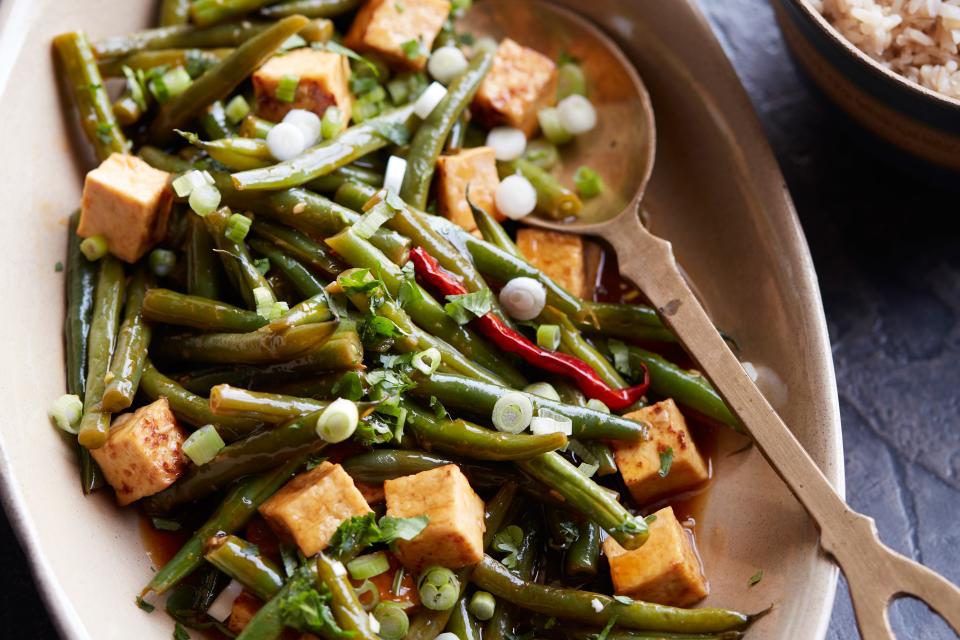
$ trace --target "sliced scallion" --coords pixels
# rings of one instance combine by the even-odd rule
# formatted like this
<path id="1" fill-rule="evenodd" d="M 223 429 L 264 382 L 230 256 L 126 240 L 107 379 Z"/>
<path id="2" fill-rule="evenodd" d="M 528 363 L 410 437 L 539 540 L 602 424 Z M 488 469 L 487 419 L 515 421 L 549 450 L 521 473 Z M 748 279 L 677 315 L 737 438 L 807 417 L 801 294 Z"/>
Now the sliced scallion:
<path id="1" fill-rule="evenodd" d="M 378 604 L 373 613 L 380 626 L 379 636 L 384 640 L 401 640 L 406 636 L 409 629 L 409 618 L 401 606 L 397 603 L 389 601 L 385 601 Z"/>
<path id="2" fill-rule="evenodd" d="M 608 406 L 600 400 L 596 399 L 591 399 L 587 401 L 586 406 L 589 409 L 600 412 L 609 414 L 610 410 Z"/>
<path id="3" fill-rule="evenodd" d="M 459 598 L 460 582 L 454 572 L 444 567 L 438 566 L 431 566 L 422 573 L 418 582 L 418 588 L 421 604 L 428 609 L 442 611 L 451 609 Z"/>
<path id="4" fill-rule="evenodd" d="M 58 428 L 70 434 L 75 435 L 78 433 L 78 428 L 83 412 L 83 403 L 79 396 L 72 394 L 66 394 L 59 397 L 51 406 L 48 413 L 50 418 Z"/>
<path id="5" fill-rule="evenodd" d="M 106 238 L 101 235 L 96 235 L 84 239 L 80 245 L 80 250 L 89 261 L 96 261 L 102 259 L 108 252 L 108 244 Z"/>
<path id="6" fill-rule="evenodd" d="M 321 134 L 324 139 L 331 139 L 337 136 L 342 129 L 343 123 L 342 112 L 337 106 L 330 106 L 324 112 L 321 122 Z"/>
<path id="7" fill-rule="evenodd" d="M 294 74 L 287 74 L 282 77 L 277 86 L 275 94 L 276 99 L 285 102 L 290 103 L 294 102 L 300 78 Z"/>
<path id="8" fill-rule="evenodd" d="M 228 218 L 224 232 L 225 237 L 237 243 L 243 242 L 247 235 L 251 226 L 251 219 L 239 213 L 234 213 Z"/>
<path id="9" fill-rule="evenodd" d="M 604 184 L 600 176 L 594 171 L 586 166 L 580 166 L 575 173 L 574 178 L 574 182 L 578 192 L 583 198 L 592 198 L 598 196 L 604 190 Z"/>
<path id="10" fill-rule="evenodd" d="M 182 451 L 195 465 L 200 466 L 205 464 L 212 460 L 226 444 L 213 425 L 206 425 L 191 434 L 182 445 Z"/>
<path id="11" fill-rule="evenodd" d="M 556 145 L 560 145 L 565 144 L 571 141 L 573 137 L 571 133 L 562 125 L 559 114 L 556 108 L 548 108 L 541 110 L 538 114 L 538 120 L 542 131 L 545 137 L 552 143 Z"/>
<path id="12" fill-rule="evenodd" d="M 349 438 L 356 430 L 359 420 L 358 406 L 353 402 L 344 398 L 339 398 L 329 405 L 321 414 L 317 420 L 316 429 L 317 435 L 324 440 L 331 443 L 341 442 Z"/>
<path id="13" fill-rule="evenodd" d="M 220 204 L 221 194 L 217 188 L 209 184 L 202 184 L 192 190 L 189 196 L 189 204 L 192 210 L 198 215 L 202 217 L 214 212 Z"/>
<path id="14" fill-rule="evenodd" d="M 560 328 L 557 324 L 542 324 L 537 328 L 536 337 L 536 342 L 541 348 L 553 351 L 559 347 L 561 337 Z"/>
<path id="15" fill-rule="evenodd" d="M 414 355 L 411 363 L 413 367 L 425 375 L 431 375 L 436 372 L 441 363 L 441 352 L 435 347 L 431 347 Z"/>
<path id="16" fill-rule="evenodd" d="M 533 404 L 525 394 L 517 392 L 509 392 L 500 397 L 495 404 L 492 413 L 492 422 L 497 430 L 509 433 L 520 433 L 530 424 L 533 416 Z"/>
<path id="17" fill-rule="evenodd" d="M 496 606 L 496 601 L 493 595 L 485 591 L 478 591 L 473 594 L 468 605 L 468 611 L 480 621 L 485 621 L 489 620 L 493 617 Z"/>
<path id="18" fill-rule="evenodd" d="M 382 574 L 389 570 L 390 566 L 389 561 L 385 552 L 381 551 L 379 552 L 359 556 L 349 561 L 346 565 L 346 567 L 352 578 L 356 580 L 365 580 Z"/>
<path id="19" fill-rule="evenodd" d="M 555 388 L 550 384 L 546 382 L 537 382 L 529 385 L 523 389 L 524 392 L 558 402 L 562 401 L 559 394 Z"/>
<path id="20" fill-rule="evenodd" d="M 229 101 L 225 108 L 225 114 L 228 120 L 233 124 L 237 124 L 243 120 L 251 111 L 250 107 L 246 99 L 241 95 L 237 95 Z"/>

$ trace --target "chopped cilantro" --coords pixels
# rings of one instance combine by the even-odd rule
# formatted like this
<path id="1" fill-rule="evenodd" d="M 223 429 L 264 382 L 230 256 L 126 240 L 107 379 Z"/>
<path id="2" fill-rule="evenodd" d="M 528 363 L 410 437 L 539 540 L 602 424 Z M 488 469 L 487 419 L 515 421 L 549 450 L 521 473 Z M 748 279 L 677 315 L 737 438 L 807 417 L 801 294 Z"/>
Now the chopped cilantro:
<path id="1" fill-rule="evenodd" d="M 659 452 L 660 466 L 658 473 L 659 477 L 664 478 L 669 474 L 672 465 L 674 453 L 672 447 L 667 447 L 666 449 Z"/>
<path id="2" fill-rule="evenodd" d="M 172 636 L 174 640 L 190 640 L 190 636 L 188 633 L 179 622 L 177 622 L 174 629 L 173 636 Z"/>
<path id="3" fill-rule="evenodd" d="M 493 544 L 493 549 L 507 554 L 501 561 L 504 566 L 511 569 L 516 568 L 518 559 L 517 556 L 524 539 L 524 532 L 519 526 L 511 525 L 499 531 L 494 537 Z"/>
<path id="4" fill-rule="evenodd" d="M 55 263 L 54 269 L 56 272 L 60 272 L 64 271 L 64 266 L 62 262 L 59 261 Z"/>
<path id="5" fill-rule="evenodd" d="M 466 294 L 446 296 L 447 303 L 443 306 L 447 314 L 462 325 L 467 324 L 475 318 L 483 316 L 492 309 L 494 302 L 492 291 L 488 288 L 483 290 Z"/>
<path id="6" fill-rule="evenodd" d="M 760 569 L 753 575 L 749 578 L 748 583 L 748 587 L 752 587 L 759 583 L 762 580 L 764 573 L 762 569 Z"/>

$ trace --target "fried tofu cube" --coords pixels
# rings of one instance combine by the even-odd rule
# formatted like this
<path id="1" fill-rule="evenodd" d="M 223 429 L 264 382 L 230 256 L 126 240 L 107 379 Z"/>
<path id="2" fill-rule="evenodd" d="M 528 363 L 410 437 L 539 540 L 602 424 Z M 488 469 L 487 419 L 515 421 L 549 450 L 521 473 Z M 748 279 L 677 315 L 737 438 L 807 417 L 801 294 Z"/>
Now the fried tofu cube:
<path id="1" fill-rule="evenodd" d="M 135 262 L 165 236 L 173 195 L 168 183 L 171 174 L 155 169 L 136 156 L 113 153 L 96 168 L 87 173 L 83 187 L 81 215 L 77 232 L 81 237 L 104 236 L 110 253 L 129 264 Z"/>
<path id="2" fill-rule="evenodd" d="M 354 516 L 361 516 L 372 511 L 351 478 L 340 465 L 325 461 L 313 469 L 295 477 L 259 507 L 259 512 L 281 538 L 292 540 L 308 558 L 327 547 L 332 536 L 343 521 Z"/>
<path id="3" fill-rule="evenodd" d="M 447 465 L 413 475 L 385 481 L 385 488 L 388 516 L 413 517 L 425 515 L 429 518 L 428 526 L 411 541 L 398 540 L 395 544 L 395 552 L 401 563 L 409 569 L 418 570 L 431 565 L 439 565 L 453 569 L 479 562 L 483 558 L 484 503 L 471 487 L 467 479 L 456 465 Z"/>
<path id="4" fill-rule="evenodd" d="M 441 29 L 450 11 L 451 5 L 447 0 L 368 0 L 357 14 L 344 40 L 345 45 L 355 50 L 380 54 L 394 66 L 406 69 L 421 70 L 425 67 L 434 41 Z"/>
<path id="5" fill-rule="evenodd" d="M 347 57 L 336 53 L 305 48 L 300 48 L 271 58 L 254 73 L 252 79 L 258 116 L 278 123 L 292 109 L 302 109 L 310 111 L 322 117 L 329 106 L 337 106 L 343 114 L 342 122 L 349 121 L 352 110 L 352 97 L 349 90 L 350 67 Z M 299 79 L 292 103 L 277 99 L 277 89 L 285 76 L 295 76 Z"/>
<path id="6" fill-rule="evenodd" d="M 538 129 L 538 112 L 555 101 L 557 85 L 557 66 L 550 58 L 530 48 L 523 46 L 508 38 L 500 43 L 491 69 L 481 84 L 472 105 L 474 115 L 486 126 L 508 125 L 523 130 L 529 139 Z"/>
<path id="7" fill-rule="evenodd" d="M 181 449 L 186 437 L 184 430 L 178 423 L 165 397 L 130 413 L 121 414 L 114 419 L 106 442 L 102 447 L 89 451 L 101 469 L 107 481 L 115 490 L 118 503 L 122 506 L 129 504 L 143 497 L 155 494 L 173 484 L 186 468 L 187 461 Z"/>
<path id="8" fill-rule="evenodd" d="M 656 518 L 649 526 L 650 535 L 646 543 L 638 549 L 627 551 L 612 538 L 607 538 L 603 544 L 603 549 L 609 560 L 611 576 L 616 595 L 624 595 L 645 601 L 665 605 L 683 607 L 691 605 L 703 599 L 708 593 L 708 585 L 693 547 L 690 536 L 677 519 L 671 507 L 665 507 L 655 513 Z"/>
<path id="9" fill-rule="evenodd" d="M 650 439 L 633 442 L 615 441 L 612 445 L 617 466 L 634 500 L 640 504 L 647 504 L 667 495 L 693 488 L 709 479 L 709 470 L 705 461 L 697 449 L 683 416 L 672 399 L 668 399 L 625 415 L 627 417 L 650 425 Z M 671 451 L 672 461 L 669 471 L 665 477 L 660 477 L 661 454 Z"/>
<path id="10" fill-rule="evenodd" d="M 230 615 L 227 621 L 227 626 L 230 631 L 235 634 L 240 634 L 250 621 L 256 614 L 262 606 L 261 601 L 254 595 L 246 591 L 242 591 L 238 597 L 234 600 Z"/>
<path id="11" fill-rule="evenodd" d="M 494 150 L 490 147 L 478 147 L 463 150 L 456 154 L 439 157 L 437 165 L 439 178 L 438 187 L 438 204 L 441 214 L 470 232 L 477 228 L 467 200 L 467 188 L 472 203 L 500 220 L 505 219 L 495 208 L 495 195 L 499 183 Z"/>
<path id="12" fill-rule="evenodd" d="M 581 236 L 531 228 L 522 228 L 517 231 L 516 243 L 522 255 L 534 266 L 539 269 L 565 289 L 576 296 L 588 298 L 591 292 L 586 284 L 584 256 L 584 241 Z"/>

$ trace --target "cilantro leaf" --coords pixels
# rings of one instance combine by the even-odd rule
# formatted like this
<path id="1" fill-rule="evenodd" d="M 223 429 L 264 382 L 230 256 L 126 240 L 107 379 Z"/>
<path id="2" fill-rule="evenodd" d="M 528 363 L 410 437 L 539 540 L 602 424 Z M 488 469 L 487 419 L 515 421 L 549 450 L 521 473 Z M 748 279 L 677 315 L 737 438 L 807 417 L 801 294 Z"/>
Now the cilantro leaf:
<path id="1" fill-rule="evenodd" d="M 365 122 L 364 124 L 375 131 L 379 135 L 395 145 L 400 146 L 406 145 L 410 140 L 411 136 L 411 132 L 404 124 L 396 122 L 386 122 L 374 119 Z"/>
<path id="2" fill-rule="evenodd" d="M 174 640 L 190 640 L 190 635 L 183 627 L 178 621 L 175 625 L 174 631 L 172 636 Z"/>
<path id="3" fill-rule="evenodd" d="M 311 44 L 313 48 L 339 54 L 365 65 L 376 77 L 380 77 L 380 71 L 374 63 L 352 50 L 335 41 L 331 40 L 324 43 L 315 42 Z"/>
<path id="4" fill-rule="evenodd" d="M 629 354 L 627 346 L 620 340 L 610 339 L 607 344 L 610 351 L 613 356 L 615 369 L 620 373 L 628 378 L 632 378 L 633 372 L 629 360 Z"/>
<path id="5" fill-rule="evenodd" d="M 346 293 L 367 293 L 383 285 L 381 281 L 373 277 L 369 269 L 357 269 L 341 275 L 338 279 L 338 283 Z"/>
<path id="6" fill-rule="evenodd" d="M 385 516 L 380 519 L 379 525 L 381 532 L 381 537 L 380 542 L 389 544 L 397 540 L 411 540 L 421 533 L 428 524 L 429 520 L 428 516 L 424 515 L 405 518 L 398 517 Z"/>
<path id="7" fill-rule="evenodd" d="M 352 638 L 356 632 L 343 630 L 336 621 L 330 605 L 331 596 L 326 589 L 318 590 L 317 585 L 308 571 L 300 571 L 289 581 L 285 594 L 279 602 L 280 615 L 284 624 L 304 633 L 314 633 L 326 638 Z"/>
<path id="8" fill-rule="evenodd" d="M 394 439 L 393 428 L 377 414 L 373 414 L 360 421 L 354 434 L 354 440 L 360 444 L 368 447 L 389 442 Z"/>
<path id="9" fill-rule="evenodd" d="M 764 573 L 762 569 L 759 569 L 754 575 L 749 578 L 748 583 L 748 587 L 752 587 L 759 583 L 762 580 Z"/>
<path id="10" fill-rule="evenodd" d="M 425 515 L 407 518 L 384 516 L 377 523 L 374 512 L 361 516 L 355 516 L 344 521 L 333 535 L 327 552 L 334 557 L 339 558 L 355 555 L 374 544 L 389 544 L 397 540 L 410 540 L 417 536 L 428 524 L 429 518 Z"/>
<path id="11" fill-rule="evenodd" d="M 658 472 L 659 478 L 665 478 L 669 473 L 672 465 L 674 453 L 672 447 L 667 447 L 666 449 L 659 452 L 660 468 Z"/>
<path id="12" fill-rule="evenodd" d="M 445 313 L 462 325 L 467 324 L 475 318 L 483 316 L 493 308 L 494 301 L 492 292 L 489 288 L 480 291 L 464 294 L 446 296 L 447 302 L 444 307 Z"/>
<path id="13" fill-rule="evenodd" d="M 338 397 L 356 401 L 360 399 L 364 393 L 363 383 L 360 374 L 355 371 L 350 371 L 341 376 L 332 387 L 332 394 Z"/>
<path id="14" fill-rule="evenodd" d="M 442 403 L 435 396 L 431 395 L 429 399 L 429 405 L 434 411 L 435 415 L 438 419 L 442 419 L 447 418 L 449 414 Z"/>
<path id="15" fill-rule="evenodd" d="M 401 45 L 401 49 L 406 57 L 409 59 L 414 60 L 423 56 L 426 55 L 424 48 L 420 40 L 416 38 L 405 41 Z"/>
<path id="16" fill-rule="evenodd" d="M 141 596 L 136 596 L 136 603 L 137 607 L 144 611 L 148 613 L 152 613 L 156 609 L 155 605 L 152 604 L 143 599 Z"/>
<path id="17" fill-rule="evenodd" d="M 514 525 L 510 525 L 500 531 L 494 536 L 493 545 L 493 549 L 508 554 L 501 561 L 504 566 L 511 569 L 516 568 L 518 559 L 517 556 L 524 539 L 524 531 L 518 526 Z"/>

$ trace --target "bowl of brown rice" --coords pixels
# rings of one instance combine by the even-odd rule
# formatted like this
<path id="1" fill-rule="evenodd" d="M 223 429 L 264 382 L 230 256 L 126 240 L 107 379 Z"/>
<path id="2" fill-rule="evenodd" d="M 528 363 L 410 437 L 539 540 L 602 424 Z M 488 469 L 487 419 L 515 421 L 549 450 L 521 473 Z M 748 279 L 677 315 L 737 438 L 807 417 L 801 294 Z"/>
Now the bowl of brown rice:
<path id="1" fill-rule="evenodd" d="M 960 0 L 773 0 L 778 21 L 793 58 L 823 93 L 863 127 L 884 141 L 928 163 L 960 172 Z"/>

